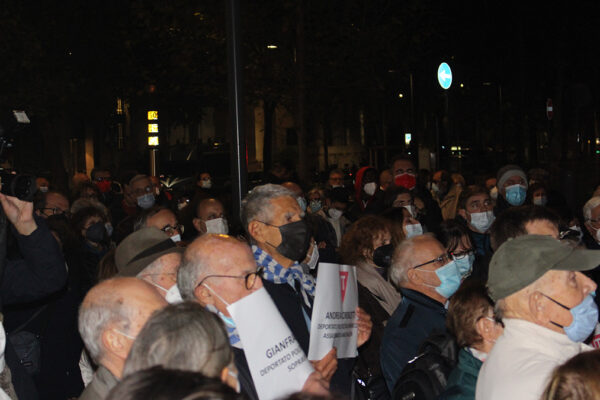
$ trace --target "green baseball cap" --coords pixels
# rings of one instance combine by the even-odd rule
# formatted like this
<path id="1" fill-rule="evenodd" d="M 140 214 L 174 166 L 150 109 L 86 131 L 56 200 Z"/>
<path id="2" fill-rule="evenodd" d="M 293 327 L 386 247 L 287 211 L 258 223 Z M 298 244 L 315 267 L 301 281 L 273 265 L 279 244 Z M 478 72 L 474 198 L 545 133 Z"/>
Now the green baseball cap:
<path id="1" fill-rule="evenodd" d="M 577 271 L 585 271 L 593 269 L 600 264 L 600 251 L 594 250 L 577 249 L 548 235 L 524 235 L 510 239 L 501 245 L 494 254 L 490 262 L 487 285 L 490 296 L 496 302 L 524 288 L 534 282 L 550 270 Z"/>

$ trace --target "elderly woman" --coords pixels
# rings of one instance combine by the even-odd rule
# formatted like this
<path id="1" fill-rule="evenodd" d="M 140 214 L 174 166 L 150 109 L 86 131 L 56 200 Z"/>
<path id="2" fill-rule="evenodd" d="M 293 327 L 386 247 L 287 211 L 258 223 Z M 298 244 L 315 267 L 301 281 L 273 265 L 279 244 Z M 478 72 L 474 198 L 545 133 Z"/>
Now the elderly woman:
<path id="1" fill-rule="evenodd" d="M 460 349 L 457 366 L 450 374 L 446 390 L 440 399 L 465 400 L 475 398 L 475 391 L 479 370 L 503 329 L 502 323 L 496 320 L 493 310 L 495 305 L 488 295 L 485 287 L 480 281 L 469 281 L 464 283 L 455 294 L 451 297 L 446 321 L 449 331 L 453 334 Z"/>
<path id="2" fill-rule="evenodd" d="M 357 276 L 359 291 L 359 306 L 365 310 L 371 317 L 373 325 L 370 341 L 359 349 L 359 358 L 357 368 L 360 377 L 365 383 L 372 398 L 387 399 L 389 395 L 380 368 L 379 350 L 385 324 L 400 302 L 401 296 L 387 279 L 387 270 L 390 265 L 394 247 L 392 243 L 389 223 L 384 219 L 377 216 L 369 215 L 361 218 L 352 225 L 343 237 L 339 252 L 344 263 L 356 265 Z"/>
<path id="3" fill-rule="evenodd" d="M 198 372 L 207 377 L 220 379 L 234 389 L 239 391 L 239 383 L 236 370 L 233 364 L 233 355 L 225 329 L 218 317 L 197 303 L 186 302 L 175 305 L 170 305 L 155 313 L 147 322 L 136 338 L 124 366 L 123 376 L 155 366 L 161 366 L 165 368 Z"/>

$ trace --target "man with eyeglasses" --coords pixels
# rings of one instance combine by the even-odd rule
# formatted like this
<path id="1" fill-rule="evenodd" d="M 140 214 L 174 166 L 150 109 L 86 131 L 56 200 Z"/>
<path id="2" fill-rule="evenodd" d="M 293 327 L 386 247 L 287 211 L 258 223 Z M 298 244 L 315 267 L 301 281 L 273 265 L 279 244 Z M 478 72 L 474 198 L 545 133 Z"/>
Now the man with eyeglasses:
<path id="1" fill-rule="evenodd" d="M 197 301 L 211 311 L 217 314 L 224 322 L 234 354 L 235 363 L 238 370 L 238 378 L 243 392 L 249 399 L 257 399 L 256 392 L 238 333 L 235 324 L 226 307 L 263 287 L 261 276 L 263 268 L 257 267 L 251 250 L 246 244 L 232 237 L 214 234 L 205 234 L 197 239 L 187 248 L 177 275 L 177 284 L 184 300 Z M 318 383 L 318 377 L 312 376 L 307 383 L 306 390 L 310 386 Z M 257 310 L 257 323 L 259 323 L 260 310 Z"/>
<path id="2" fill-rule="evenodd" d="M 304 259 L 310 244 L 310 234 L 308 225 L 304 220 L 304 214 L 293 192 L 280 185 L 267 184 L 254 188 L 242 202 L 241 221 L 254 245 L 252 249 L 257 266 L 265 268 L 262 277 L 264 286 L 304 352 L 308 354 L 312 308 L 315 291 L 315 282 L 311 275 L 305 274 L 299 262 Z M 332 378 L 339 366 L 341 367 L 332 381 L 332 389 L 344 393 L 350 390 L 350 372 L 356 359 L 348 359 L 338 364 L 335 347 L 321 360 L 313 363 L 314 368 L 328 380 Z M 358 348 L 370 337 L 372 324 L 368 315 L 364 311 L 357 309 L 358 323 Z"/>
<path id="3" fill-rule="evenodd" d="M 148 210 L 144 210 L 136 220 L 134 224 L 134 232 L 144 227 L 154 227 L 164 232 L 175 242 L 180 242 L 184 229 L 184 227 L 178 223 L 177 218 L 171 210 L 165 207 L 156 206 Z"/>
<path id="4" fill-rule="evenodd" d="M 462 279 L 456 265 L 441 243 L 431 236 L 421 235 L 404 240 L 395 250 L 389 272 L 391 281 L 401 292 L 403 300 L 389 319 L 383 335 L 381 350 L 381 364 L 386 383 L 391 393 L 400 374 L 409 361 L 415 356 L 421 343 L 433 332 L 446 333 L 446 302 L 457 290 Z"/>
<path id="5" fill-rule="evenodd" d="M 109 392 L 121 378 L 125 361 L 136 337 L 152 313 L 166 306 L 167 302 L 148 283 L 136 278 L 114 278 L 100 283 L 91 289 L 85 297 L 79 311 L 79 331 L 86 347 L 91 357 L 99 366 L 92 380 L 78 399 L 82 400 L 101 400 L 106 398 Z"/>
<path id="6" fill-rule="evenodd" d="M 67 215 L 70 207 L 69 201 L 65 195 L 57 191 L 52 190 L 47 192 L 36 195 L 38 198 L 34 200 L 34 205 L 37 215 L 43 218 L 46 218 L 53 215 Z"/>

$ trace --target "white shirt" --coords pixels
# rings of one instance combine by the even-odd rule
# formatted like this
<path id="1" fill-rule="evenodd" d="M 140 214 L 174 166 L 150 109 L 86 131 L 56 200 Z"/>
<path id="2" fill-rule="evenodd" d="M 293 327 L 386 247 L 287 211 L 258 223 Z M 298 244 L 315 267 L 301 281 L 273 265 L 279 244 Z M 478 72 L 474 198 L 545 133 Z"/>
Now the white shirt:
<path id="1" fill-rule="evenodd" d="M 569 359 L 583 351 L 594 349 L 582 343 L 576 343 L 572 341 L 564 334 L 559 333 L 525 320 L 515 319 L 504 319 L 505 328 L 503 334 L 498 338 L 487 359 L 483 364 L 479 374 L 476 389 L 476 400 L 539 400 L 542 395 L 554 369 Z"/>

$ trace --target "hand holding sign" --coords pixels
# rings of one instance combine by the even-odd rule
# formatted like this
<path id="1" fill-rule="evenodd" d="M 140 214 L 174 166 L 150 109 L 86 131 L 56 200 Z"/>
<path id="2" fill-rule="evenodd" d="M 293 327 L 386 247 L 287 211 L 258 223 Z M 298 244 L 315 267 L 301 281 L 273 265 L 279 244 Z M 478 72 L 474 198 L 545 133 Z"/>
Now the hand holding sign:
<path id="1" fill-rule="evenodd" d="M 332 348 L 321 360 L 317 361 L 311 361 L 311 363 L 315 369 L 315 370 L 319 372 L 328 383 L 337 369 L 337 348 Z"/>

